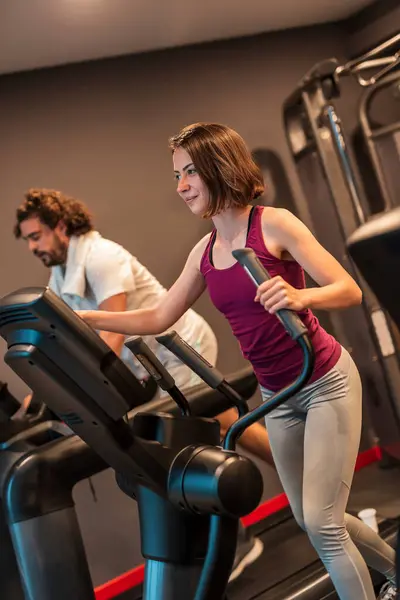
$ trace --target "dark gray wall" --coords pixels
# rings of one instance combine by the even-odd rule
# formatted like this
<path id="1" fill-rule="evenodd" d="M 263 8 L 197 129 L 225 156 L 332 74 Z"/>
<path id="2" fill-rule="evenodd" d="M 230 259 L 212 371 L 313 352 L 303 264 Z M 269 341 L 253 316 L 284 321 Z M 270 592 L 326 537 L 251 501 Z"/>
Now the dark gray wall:
<path id="1" fill-rule="evenodd" d="M 25 189 L 32 186 L 55 187 L 85 200 L 94 212 L 97 226 L 103 234 L 121 243 L 149 267 L 165 286 L 169 286 L 178 274 L 191 247 L 208 230 L 209 224 L 192 216 L 179 199 L 175 191 L 167 139 L 184 125 L 197 120 L 221 121 L 238 129 L 252 147 L 271 147 L 281 155 L 296 193 L 300 193 L 287 148 L 281 122 L 281 103 L 302 75 L 318 60 L 342 53 L 342 30 L 337 26 L 325 26 L 233 41 L 8 76 L 0 78 L 0 193 L 2 204 L 2 218 L 0 222 L 0 255 L 2 259 L 0 296 L 21 286 L 47 283 L 48 274 L 37 259 L 29 255 L 24 243 L 14 241 L 12 234 L 14 213 Z M 198 310 L 206 316 L 217 333 L 220 343 L 220 365 L 223 370 L 236 370 L 242 360 L 226 324 L 204 297 L 198 304 Z M 4 365 L 0 365 L 0 378 L 9 381 L 13 391 L 20 395 L 26 389 Z"/>
<path id="2" fill-rule="evenodd" d="M 397 35 L 400 31 L 400 6 L 397 0 L 376 0 L 376 2 L 368 6 L 362 11 L 348 20 L 344 27 L 346 33 L 345 42 L 345 51 L 348 56 L 353 57 L 367 50 L 374 45 L 380 44 L 384 41 L 392 36 Z"/>

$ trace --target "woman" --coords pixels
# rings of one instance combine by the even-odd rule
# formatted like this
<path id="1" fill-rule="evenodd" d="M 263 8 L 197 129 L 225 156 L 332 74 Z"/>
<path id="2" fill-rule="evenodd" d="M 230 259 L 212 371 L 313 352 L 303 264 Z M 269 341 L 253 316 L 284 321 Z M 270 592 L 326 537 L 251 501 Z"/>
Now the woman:
<path id="1" fill-rule="evenodd" d="M 389 581 L 380 594 L 381 599 L 395 598 L 395 553 L 371 528 L 345 512 L 360 441 L 362 392 L 359 374 L 348 352 L 330 335 L 322 329 L 311 309 L 337 310 L 361 303 L 362 293 L 353 279 L 321 245 L 298 219 L 286 210 L 251 205 L 264 191 L 262 176 L 242 138 L 230 128 L 218 124 L 198 123 L 185 128 L 170 141 L 178 193 L 192 212 L 199 217 L 212 219 L 215 229 L 200 241 L 191 252 L 182 273 L 160 305 L 153 309 L 114 313 L 98 311 L 80 312 L 81 316 L 96 329 L 139 335 L 156 334 L 171 327 L 194 303 L 207 288 L 214 304 L 228 320 L 245 356 L 251 363 L 257 376 L 264 400 L 296 378 L 302 363 L 302 352 L 286 333 L 274 313 L 282 307 L 296 311 L 306 326 L 316 354 L 314 371 L 308 385 L 299 393 L 268 416 L 266 422 L 277 470 L 297 521 L 305 530 L 328 571 L 341 600 L 375 600 L 375 595 L 366 562 L 386 576 Z M 254 285 L 232 256 L 232 249 L 251 247 L 272 277 L 255 291 Z M 320 287 L 306 289 L 304 280 L 305 270 Z"/>

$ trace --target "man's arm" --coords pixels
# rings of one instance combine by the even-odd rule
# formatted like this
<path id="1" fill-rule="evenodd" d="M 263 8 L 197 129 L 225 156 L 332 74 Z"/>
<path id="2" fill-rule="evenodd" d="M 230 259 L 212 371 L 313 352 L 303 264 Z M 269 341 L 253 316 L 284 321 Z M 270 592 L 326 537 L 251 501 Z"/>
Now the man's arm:
<path id="1" fill-rule="evenodd" d="M 96 300 L 97 310 L 113 313 L 125 313 L 128 306 L 128 294 L 135 294 L 136 284 L 132 268 L 130 255 L 115 244 L 105 240 L 92 248 L 86 259 L 85 270 L 87 280 Z M 125 337 L 123 333 L 115 333 L 106 331 L 100 327 L 96 327 L 100 336 L 119 357 L 123 347 Z"/>

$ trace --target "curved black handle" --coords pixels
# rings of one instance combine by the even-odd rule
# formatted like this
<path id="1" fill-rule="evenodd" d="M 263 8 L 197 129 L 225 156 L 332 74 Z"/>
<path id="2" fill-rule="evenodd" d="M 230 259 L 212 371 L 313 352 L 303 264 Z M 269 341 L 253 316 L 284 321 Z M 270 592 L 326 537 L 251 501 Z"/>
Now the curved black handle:
<path id="1" fill-rule="evenodd" d="M 137 336 L 126 339 L 125 346 L 129 349 L 157 383 L 162 390 L 169 391 L 175 386 L 175 382 L 173 378 L 141 337 L 135 337 Z"/>
<path id="2" fill-rule="evenodd" d="M 239 520 L 215 515 L 210 516 L 208 548 L 203 568 L 195 595 L 193 600 L 208 600 L 212 598 L 225 598 L 226 589 L 228 581 L 234 562 L 238 531 Z"/>
<path id="3" fill-rule="evenodd" d="M 246 271 L 254 282 L 257 287 L 265 281 L 271 278 L 267 271 L 263 266 L 251 248 L 244 248 L 231 251 L 234 257 Z M 294 340 L 307 333 L 307 329 L 297 314 L 289 309 L 281 309 L 276 314 L 288 333 Z"/>
<path id="4" fill-rule="evenodd" d="M 157 335 L 155 339 L 169 350 L 191 369 L 207 384 L 215 390 L 224 380 L 223 376 L 214 366 L 209 363 L 186 342 L 179 336 L 177 332 L 173 331 L 159 336 Z"/>

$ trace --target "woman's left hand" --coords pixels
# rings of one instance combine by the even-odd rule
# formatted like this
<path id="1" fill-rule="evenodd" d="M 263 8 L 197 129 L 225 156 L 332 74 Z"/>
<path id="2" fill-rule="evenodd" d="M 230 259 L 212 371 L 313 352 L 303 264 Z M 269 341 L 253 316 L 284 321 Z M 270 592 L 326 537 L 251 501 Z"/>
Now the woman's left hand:
<path id="1" fill-rule="evenodd" d="M 306 290 L 300 290 L 293 287 L 280 276 L 276 276 L 264 282 L 258 287 L 255 299 L 257 301 L 264 306 L 265 310 L 272 314 L 281 309 L 287 309 L 295 311 L 301 311 L 306 308 L 305 299 L 305 294 Z"/>

